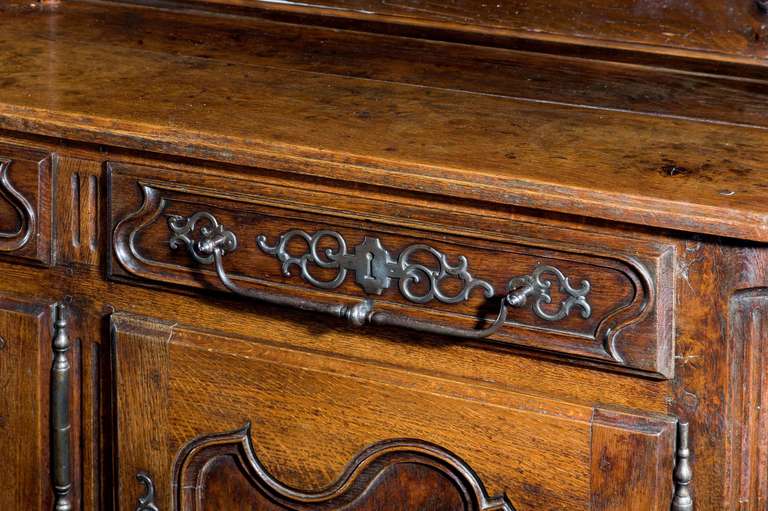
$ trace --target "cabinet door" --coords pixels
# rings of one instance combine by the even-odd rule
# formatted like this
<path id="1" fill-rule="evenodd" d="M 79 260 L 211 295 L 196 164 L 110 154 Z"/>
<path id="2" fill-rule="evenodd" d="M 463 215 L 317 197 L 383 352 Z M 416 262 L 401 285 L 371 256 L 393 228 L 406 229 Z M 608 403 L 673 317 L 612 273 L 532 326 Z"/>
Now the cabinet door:
<path id="1" fill-rule="evenodd" d="M 48 385 L 51 360 L 51 331 L 49 307 L 15 301 L 0 297 L 0 465 L 3 469 L 0 479 L 0 509 L 6 510 L 37 509 L 50 509 L 52 502 L 49 470 Z"/>
<path id="2" fill-rule="evenodd" d="M 598 409 L 523 395 L 510 391 L 432 376 L 215 332 L 207 332 L 147 318 L 118 314 L 112 316 L 117 408 L 118 499 L 120 510 L 253 510 L 390 510 L 394 511 L 535 510 L 666 510 L 670 508 L 675 422 L 672 418 Z M 418 356 L 429 356 L 427 347 Z"/>

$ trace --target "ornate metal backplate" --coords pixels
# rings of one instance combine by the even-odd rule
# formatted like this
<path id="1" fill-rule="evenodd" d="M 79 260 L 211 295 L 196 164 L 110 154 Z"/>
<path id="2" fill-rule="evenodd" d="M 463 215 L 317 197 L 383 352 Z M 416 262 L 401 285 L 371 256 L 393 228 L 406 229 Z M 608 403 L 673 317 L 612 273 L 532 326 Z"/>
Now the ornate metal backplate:
<path id="1" fill-rule="evenodd" d="M 290 276 L 292 267 L 298 268 L 303 279 L 316 287 L 327 289 L 336 289 L 346 280 L 348 271 L 355 273 L 355 281 L 366 293 L 379 295 L 391 286 L 391 280 L 398 280 L 401 294 L 411 302 L 423 304 L 435 299 L 443 303 L 454 304 L 467 300 L 473 289 L 480 288 L 489 299 L 494 293 L 493 287 L 486 281 L 473 278 L 468 271 L 467 257 L 459 256 L 455 266 L 450 263 L 447 255 L 425 244 L 416 244 L 406 247 L 397 257 L 384 248 L 379 238 L 367 236 L 349 252 L 346 241 L 340 233 L 328 230 L 319 231 L 311 235 L 301 230 L 295 229 L 282 234 L 274 245 L 269 245 L 265 235 L 257 236 L 257 245 L 267 254 L 276 256 L 282 263 L 283 274 Z M 462 283 L 462 289 L 453 295 L 447 295 L 441 290 L 440 283 L 446 278 L 458 278 Z M 307 252 L 298 256 L 289 254 L 287 246 L 294 237 L 303 239 L 309 247 Z M 312 265 L 318 268 L 339 270 L 332 280 L 322 281 L 312 275 Z M 411 261 L 420 251 L 432 255 L 437 263 L 434 268 Z M 332 240 L 338 248 L 321 250 L 318 245 L 324 238 Z M 414 292 L 413 285 L 423 281 L 428 283 L 426 291 L 419 293 Z"/>
<path id="2" fill-rule="evenodd" d="M 344 283 L 351 271 L 357 284 L 368 294 L 380 295 L 396 280 L 402 296 L 413 303 L 425 304 L 435 300 L 448 304 L 457 304 L 468 300 L 473 290 L 478 289 L 490 300 L 496 293 L 494 287 L 487 281 L 473 277 L 468 270 L 469 262 L 465 256 L 459 255 L 455 264 L 449 261 L 448 255 L 426 244 L 412 244 L 396 255 L 385 249 L 380 238 L 367 236 L 350 251 L 346 239 L 337 231 L 323 230 L 310 234 L 298 228 L 282 233 L 274 244 L 269 244 L 265 235 L 258 236 L 256 241 L 262 251 L 277 258 L 282 264 L 282 272 L 289 277 L 293 268 L 297 268 L 302 279 L 314 286 L 323 289 L 336 289 Z M 591 307 L 587 300 L 591 287 L 589 281 L 583 280 L 578 288 L 574 287 L 560 269 L 547 265 L 539 265 L 528 275 L 515 277 L 510 280 L 506 294 L 506 304 L 516 307 L 524 306 L 532 299 L 532 310 L 541 319 L 552 322 L 566 319 L 574 307 L 579 308 L 584 319 L 591 316 Z M 214 252 L 218 250 L 223 255 L 237 249 L 237 237 L 208 212 L 199 212 L 187 217 L 171 216 L 168 221 L 172 234 L 169 243 L 172 249 L 185 246 L 192 257 L 201 264 L 214 263 Z M 566 297 L 554 312 L 547 310 L 543 305 L 552 303 L 551 287 L 554 281 Z M 307 244 L 307 251 L 298 255 L 289 253 L 287 246 L 293 239 L 301 239 Z M 322 280 L 313 275 L 313 268 L 337 270 L 336 276 L 328 280 Z M 461 283 L 460 290 L 451 295 L 442 290 L 447 279 L 458 279 Z M 420 254 L 429 254 L 436 264 L 432 266 L 413 261 Z M 336 248 L 320 248 L 322 240 L 332 241 Z M 426 289 L 420 292 L 415 291 L 415 285 L 426 283 Z"/>

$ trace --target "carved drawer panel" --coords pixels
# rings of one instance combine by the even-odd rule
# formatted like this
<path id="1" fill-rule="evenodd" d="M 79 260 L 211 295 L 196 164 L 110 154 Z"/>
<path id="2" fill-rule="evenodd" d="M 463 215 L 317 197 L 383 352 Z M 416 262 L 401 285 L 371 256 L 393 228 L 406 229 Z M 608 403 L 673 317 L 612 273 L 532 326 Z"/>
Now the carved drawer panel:
<path id="1" fill-rule="evenodd" d="M 0 254 L 8 254 L 49 265 L 51 258 L 51 159 L 48 153 L 40 150 L 11 145 L 0 142 Z"/>
<path id="2" fill-rule="evenodd" d="M 326 186 L 253 179 L 249 181 L 163 169 L 161 181 L 158 170 L 113 162 L 110 166 L 112 234 L 111 276 L 207 288 L 221 288 L 260 301 L 340 316 L 357 325 L 374 324 L 376 329 L 400 328 L 464 339 L 479 346 L 504 345 L 545 350 L 560 356 L 643 371 L 654 376 L 671 377 L 673 369 L 672 304 L 672 268 L 674 253 L 670 245 L 612 237 L 510 220 L 509 216 L 467 212 L 421 199 L 406 200 Z"/>
<path id="3" fill-rule="evenodd" d="M 298 350 L 255 339 L 203 331 L 134 315 L 114 314 L 111 321 L 115 362 L 117 421 L 118 496 L 120 509 L 161 510 L 315 510 L 482 511 L 615 510 L 668 511 L 671 505 L 676 422 L 672 417 L 600 409 L 555 401 Z"/>

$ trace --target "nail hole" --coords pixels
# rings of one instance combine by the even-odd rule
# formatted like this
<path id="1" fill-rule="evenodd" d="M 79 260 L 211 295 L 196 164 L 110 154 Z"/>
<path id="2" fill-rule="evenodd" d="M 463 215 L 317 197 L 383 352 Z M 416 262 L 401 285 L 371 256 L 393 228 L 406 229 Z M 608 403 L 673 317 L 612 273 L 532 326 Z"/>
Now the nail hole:
<path id="1" fill-rule="evenodd" d="M 675 165 L 666 165 L 661 168 L 668 176 L 672 177 L 688 173 L 688 169 L 684 167 L 679 166 Z"/>
<path id="2" fill-rule="evenodd" d="M 0 350 L 3 350 L 5 348 L 6 344 L 6 342 L 4 338 L 2 337 L 0 337 Z"/>

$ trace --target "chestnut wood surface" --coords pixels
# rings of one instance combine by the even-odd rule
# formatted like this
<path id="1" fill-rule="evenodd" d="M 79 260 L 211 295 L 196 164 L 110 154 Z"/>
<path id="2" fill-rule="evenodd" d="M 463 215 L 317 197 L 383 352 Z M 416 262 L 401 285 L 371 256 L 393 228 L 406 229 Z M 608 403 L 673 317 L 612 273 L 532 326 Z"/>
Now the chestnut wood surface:
<path id="1" fill-rule="evenodd" d="M 728 316 L 727 298 L 739 289 L 764 286 L 767 281 L 764 250 L 759 247 L 731 245 L 715 239 L 679 240 L 676 277 L 679 293 L 676 310 L 686 311 L 678 319 L 676 358 L 678 376 L 670 388 L 632 377 L 624 377 L 557 363 L 547 364 L 543 360 L 478 349 L 472 344 L 446 342 L 421 336 L 388 334 L 378 329 L 344 333 L 337 320 L 316 318 L 274 308 L 267 308 L 272 325 L 266 329 L 251 315 L 262 307 L 246 302 L 222 300 L 222 296 L 211 296 L 197 300 L 119 284 L 98 285 L 99 278 L 74 261 L 74 268 L 81 277 L 73 281 L 55 276 L 53 280 L 67 285 L 70 293 L 80 297 L 80 310 L 129 310 L 153 316 L 164 303 L 164 318 L 182 322 L 193 314 L 199 324 L 216 329 L 226 324 L 241 325 L 243 336 L 253 332 L 273 332 L 279 340 L 284 335 L 311 350 L 321 349 L 365 360 L 373 360 L 417 370 L 463 378 L 478 378 L 493 385 L 504 382 L 508 387 L 542 396 L 562 396 L 570 402 L 593 403 L 619 402 L 649 410 L 673 410 L 705 432 L 692 437 L 696 461 L 695 493 L 699 507 L 719 509 L 733 498 L 734 480 L 725 474 L 738 474 L 744 456 L 729 447 L 740 435 L 730 428 L 711 429 L 708 425 L 712 417 L 720 417 L 730 425 L 745 420 L 741 410 L 727 411 L 718 389 L 740 376 L 742 355 L 733 353 L 734 366 L 729 370 L 725 362 L 728 350 L 720 318 Z M 574 225 L 578 229 L 586 227 L 593 232 L 608 232 L 621 227 Z M 9 276 L 18 280 L 25 274 L 9 267 Z M 81 159 L 87 156 L 83 151 L 61 148 Z M 67 172 L 77 172 L 88 165 L 67 165 Z M 635 236 L 657 239 L 659 235 L 636 231 Z M 61 206 L 63 214 L 77 206 L 65 201 Z M 61 235 L 63 245 L 71 243 L 69 229 Z M 419 351 L 427 346 L 435 346 L 428 354 Z M 98 157 L 108 160 L 117 158 L 104 153 Z"/>
<path id="2" fill-rule="evenodd" d="M 88 42 L 57 36 L 60 19 L 80 14 L 56 8 L 29 12 L 8 11 L 2 18 L 0 48 L 6 57 L 0 65 L 0 128 L 221 161 L 271 167 L 296 173 L 323 176 L 500 203 L 756 240 L 768 240 L 768 208 L 765 201 L 763 150 L 768 136 L 762 127 L 734 128 L 715 121 L 652 115 L 607 108 L 500 95 L 430 83 L 413 84 L 299 69 L 289 64 L 233 64 L 239 58 L 191 57 L 172 50 L 146 51 L 141 39 L 129 47 L 101 39 Z M 402 62 L 405 73 L 416 73 L 421 56 L 413 54 Z M 109 5 L 110 16 L 132 18 L 132 9 Z M 92 18 L 86 16 L 84 31 L 89 32 Z"/>
<path id="3" fill-rule="evenodd" d="M 52 441 L 52 303 L 66 309 L 70 352 L 70 488 L 61 490 L 77 511 L 245 509 L 488 510 L 667 511 L 689 491 L 696 511 L 765 511 L 768 501 L 768 421 L 765 370 L 768 303 L 768 211 L 765 155 L 768 109 L 762 16 L 751 1 L 635 2 L 635 17 L 623 1 L 563 2 L 558 13 L 536 1 L 485 7 L 476 2 L 320 0 L 309 5 L 232 1 L 229 9 L 205 10 L 202 2 L 3 2 L 0 6 L 0 462 L 0 509 L 49 509 L 55 499 L 52 469 L 61 458 Z M 468 340 L 380 325 L 354 326 L 341 319 L 233 295 L 208 268 L 169 246 L 168 215 L 212 211 L 241 236 L 241 247 L 224 258 L 238 283 L 295 297 L 353 304 L 368 296 L 350 277 L 339 289 L 320 291 L 280 272 L 278 262 L 255 246 L 258 233 L 274 237 L 293 227 L 342 231 L 353 246 L 372 234 L 393 252 L 420 241 L 439 247 L 453 260 L 466 253 L 473 276 L 491 279 L 495 289 L 539 262 L 555 263 L 596 285 L 593 318 L 568 318 L 557 333 L 527 311 L 514 311 L 502 329 L 489 339 Z M 487 311 L 479 304 L 409 304 L 393 286 L 375 301 L 423 320 L 480 327 Z M 608 317 L 620 310 L 618 358 L 606 359 L 592 336 L 617 332 Z M 675 431 L 680 422 L 688 424 L 687 450 Z"/>
<path id="4" fill-rule="evenodd" d="M 51 154 L 33 147 L 0 144 L 0 219 L 0 254 L 12 254 L 16 257 L 28 259 L 39 264 L 51 264 L 52 232 L 52 202 Z"/>
<path id="5" fill-rule="evenodd" d="M 44 303 L 32 303 L 3 298 L 0 302 L 0 458 L 5 469 L 0 482 L 0 509 L 41 509 L 52 508 L 51 487 L 48 477 L 40 477 L 48 470 L 50 458 L 48 454 L 47 443 L 49 439 L 48 416 L 48 376 L 51 360 L 51 338 L 49 332 L 49 310 Z"/>
<path id="6" fill-rule="evenodd" d="M 587 318 L 578 306 L 558 321 L 539 317 L 532 310 L 533 302 L 507 313 L 510 327 L 489 338 L 644 371 L 656 377 L 672 377 L 672 336 L 674 318 L 668 305 L 674 300 L 672 278 L 675 246 L 668 244 L 539 228 L 477 212 L 473 229 L 467 230 L 466 217 L 430 204 L 417 207 L 413 201 L 401 202 L 391 195 L 382 204 L 381 197 L 359 190 L 339 208 L 346 192 L 342 187 L 320 193 L 262 180 L 201 178 L 199 170 L 193 173 L 113 162 L 108 163 L 111 223 L 114 227 L 110 275 L 116 277 L 157 281 L 196 287 L 223 289 L 211 266 L 196 264 L 184 247 L 170 247 L 168 219 L 173 215 L 190 216 L 202 211 L 213 213 L 222 224 L 236 232 L 239 248 L 227 257 L 227 272 L 251 289 L 279 289 L 281 293 L 332 303 L 367 296 L 357 280 L 359 272 L 351 272 L 334 290 L 324 292 L 302 279 L 297 264 L 287 276 L 278 255 L 268 255 L 256 242 L 261 234 L 270 245 L 276 245 L 282 234 L 299 228 L 311 234 L 334 229 L 345 239 L 345 254 L 367 249 L 358 246 L 366 238 L 377 237 L 394 258 L 408 248 L 425 244 L 445 255 L 450 266 L 467 258 L 468 280 L 481 279 L 493 286 L 493 296 L 487 296 L 476 286 L 464 303 L 442 303 L 436 298 L 417 304 L 405 298 L 394 281 L 375 298 L 377 305 L 435 322 L 475 328 L 486 319 L 494 319 L 510 279 L 531 273 L 537 266 L 546 265 L 562 270 L 575 288 L 589 283 Z M 436 255 L 419 248 L 403 261 L 431 268 L 444 267 Z M 441 279 L 438 289 L 449 296 L 460 296 L 468 284 L 456 275 Z M 305 266 L 309 275 L 324 281 L 334 280 L 341 271 L 322 268 L 316 263 Z M 542 307 L 550 314 L 557 312 L 567 295 L 555 285 L 550 294 L 553 302 Z M 309 253 L 309 244 L 296 238 L 286 245 L 287 253 L 296 256 Z M 436 290 L 425 281 L 408 286 L 417 297 L 427 297 Z M 325 236 L 325 249 L 339 249 L 331 237 Z"/>
<path id="7" fill-rule="evenodd" d="M 355 501 L 369 493 L 347 496 L 360 490 L 330 490 L 358 453 L 380 442 L 409 438 L 423 440 L 453 452 L 471 467 L 490 495 L 505 495 L 518 510 L 592 509 L 592 495 L 602 509 L 619 511 L 635 505 L 637 509 L 666 510 L 671 502 L 667 484 L 673 465 L 674 420 L 667 417 L 647 417 L 576 406 L 432 378 L 373 368 L 347 360 L 297 352 L 260 343 L 257 336 L 242 340 L 140 317 L 117 315 L 112 317 L 113 342 L 115 347 L 120 502 L 133 502 L 142 492 L 134 477 L 141 469 L 153 474 L 157 488 L 184 488 L 188 468 L 174 470 L 180 479 L 169 482 L 170 466 L 180 447 L 197 438 L 234 429 L 239 422 L 250 421 L 254 453 L 263 463 L 263 470 L 288 488 L 300 489 L 303 495 L 282 496 L 290 509 L 367 509 L 365 501 L 343 508 L 345 500 Z M 262 466 L 251 460 L 239 476 L 225 468 L 217 475 L 230 483 L 253 487 L 277 485 L 263 481 L 265 475 L 248 477 L 248 465 Z M 158 505 L 171 509 L 172 494 L 156 492 Z M 413 509 L 415 501 L 389 502 L 385 509 Z M 622 460 L 631 458 L 633 463 L 618 470 Z M 192 502 L 207 498 L 201 489 Z M 251 495 L 255 509 L 263 509 Z M 205 466 L 208 457 L 195 462 Z"/>
<path id="8" fill-rule="evenodd" d="M 610 47 L 629 47 L 637 51 L 688 51 L 704 58 L 752 58 L 754 63 L 764 65 L 768 50 L 766 39 L 768 7 L 764 0 L 670 0 L 662 2 L 655 0 L 562 0 L 554 4 L 549 0 L 522 0 L 507 2 L 486 2 L 482 0 L 460 0 L 451 2 L 415 0 L 310 0 L 305 2 L 257 0 L 178 0 L 178 5 L 219 5 L 291 13 L 312 14 L 327 18 L 362 20 L 440 29 L 457 33 L 475 33 L 547 40 L 565 40 Z M 138 3 L 152 3 L 145 0 L 132 0 Z"/>
<path id="9" fill-rule="evenodd" d="M 743 436 L 735 426 L 748 423 L 751 431 L 761 431 L 749 407 L 740 407 L 722 390 L 738 384 L 746 356 L 753 357 L 759 343 L 743 352 L 733 347 L 722 325 L 732 306 L 727 302 L 737 289 L 757 288 L 747 296 L 759 299 L 768 280 L 765 250 L 759 247 L 729 245 L 718 239 L 700 238 L 696 240 L 679 240 L 680 255 L 676 277 L 680 291 L 675 310 L 686 311 L 678 319 L 675 381 L 653 381 L 541 358 L 530 353 L 496 352 L 470 344 L 447 342 L 443 339 L 371 329 L 357 330 L 346 328 L 338 320 L 264 306 L 211 293 L 190 294 L 103 280 L 103 270 L 78 261 L 78 252 L 72 252 L 73 259 L 59 259 L 57 266 L 48 270 L 37 270 L 15 264 L 0 263 L 5 279 L 0 280 L 1 293 L 54 300 L 66 295 L 73 296 L 72 310 L 84 332 L 83 370 L 89 379 L 83 385 L 83 427 L 88 437 L 83 487 L 91 496 L 100 486 L 107 502 L 113 486 L 110 469 L 112 457 L 102 442 L 101 455 L 93 455 L 91 443 L 99 444 L 102 433 L 110 438 L 109 384 L 106 399 L 90 388 L 111 381 L 109 368 L 93 367 L 93 352 L 105 356 L 109 350 L 94 348 L 110 339 L 103 322 L 115 310 L 164 318 L 169 324 L 193 322 L 205 331 L 232 328 L 245 342 L 257 332 L 277 347 L 314 353 L 325 353 L 365 365 L 398 369 L 406 380 L 412 372 L 457 382 L 458 389 L 463 382 L 535 396 L 534 400 L 554 400 L 583 406 L 626 407 L 646 413 L 671 413 L 692 422 L 694 463 L 694 493 L 698 509 L 736 509 L 761 510 L 757 497 L 766 486 L 739 483 L 740 479 L 758 481 L 753 463 L 766 451 L 756 442 L 756 458 L 743 454 Z M 88 165 L 70 163 L 61 167 L 66 183 L 72 184 L 68 174 L 87 171 Z M 62 215 L 83 205 L 70 203 L 71 194 L 59 206 Z M 72 243 L 73 223 L 60 234 L 62 246 Z M 81 160 L 87 152 L 60 147 L 59 151 Z M 757 380 L 749 380 L 749 393 L 761 388 Z M 593 225 L 591 230 L 607 232 L 618 228 Z M 637 232 L 636 236 L 654 238 L 664 235 Z M 115 158 L 91 153 L 89 158 Z M 733 309 L 733 318 L 742 317 L 738 309 Z M 624 457 L 609 466 L 620 467 Z M 138 495 L 142 487 L 132 479 Z M 723 427 L 711 428 L 713 419 Z"/>

